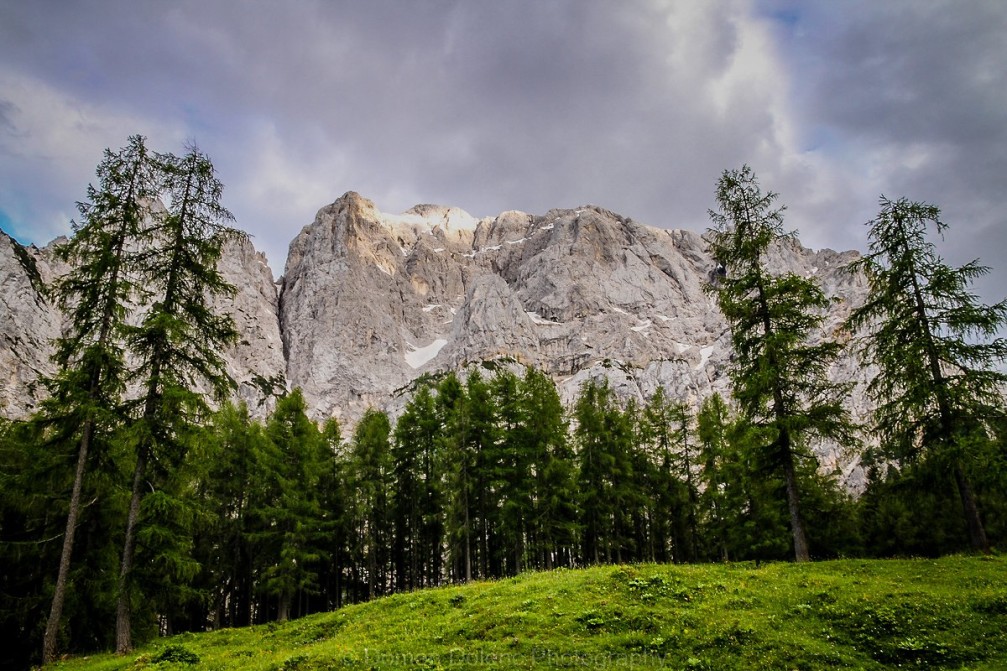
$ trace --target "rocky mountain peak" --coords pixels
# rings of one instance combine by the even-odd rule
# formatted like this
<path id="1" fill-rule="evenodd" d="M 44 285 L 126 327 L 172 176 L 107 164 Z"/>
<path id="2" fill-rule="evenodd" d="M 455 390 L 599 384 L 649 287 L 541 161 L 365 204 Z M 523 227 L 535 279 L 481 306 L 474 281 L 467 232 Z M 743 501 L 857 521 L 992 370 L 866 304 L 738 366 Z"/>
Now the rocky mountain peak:
<path id="1" fill-rule="evenodd" d="M 698 403 L 715 390 L 728 395 L 727 365 L 730 354 L 727 326 L 704 286 L 714 278 L 718 264 L 708 256 L 700 233 L 652 228 L 596 206 L 551 210 L 540 216 L 512 210 L 480 220 L 457 208 L 420 204 L 401 214 L 387 214 L 353 191 L 323 207 L 291 242 L 279 293 L 264 259 L 247 240 L 228 247 L 220 263 L 226 278 L 240 289 L 235 299 L 218 307 L 233 315 L 243 339 L 228 355 L 231 373 L 241 384 L 240 395 L 256 407 L 266 390 L 300 386 L 316 419 L 333 416 L 350 425 L 371 405 L 396 412 L 406 400 L 394 392 L 407 388 L 421 375 L 501 359 L 542 368 L 555 378 L 565 401 L 572 402 L 584 380 L 605 376 L 620 396 L 642 400 L 662 386 L 670 396 Z M 60 317 L 36 292 L 13 245 L 0 243 L 0 299 L 13 318 L 0 323 L 0 357 L 7 373 L 0 398 L 5 414 L 24 415 L 37 397 L 25 391 L 48 365 L 49 339 L 59 334 Z M 857 253 L 807 250 L 794 240 L 775 247 L 769 261 L 776 271 L 816 276 L 833 301 L 825 332 L 836 333 L 848 313 L 866 295 L 865 281 L 842 270 Z M 832 372 L 837 379 L 861 380 L 866 373 L 851 359 L 839 361 Z M 44 250 L 28 250 L 45 282 L 58 273 Z M 861 385 L 850 400 L 856 412 L 866 408 Z"/>
<path id="2" fill-rule="evenodd" d="M 555 377 L 566 400 L 572 401 L 584 380 L 605 375 L 621 395 L 642 400 L 662 385 L 670 395 L 698 402 L 713 391 L 728 392 L 726 366 L 730 351 L 726 324 L 705 288 L 718 266 L 706 253 L 701 235 L 690 231 L 655 229 L 596 206 L 552 210 L 540 216 L 514 211 L 477 220 L 451 208 L 421 204 L 402 215 L 388 215 L 371 208 L 339 207 L 346 197 L 324 209 L 291 245 L 291 259 L 305 259 L 288 269 L 280 302 L 289 383 L 301 387 L 316 414 L 352 422 L 370 405 L 395 409 L 392 391 L 404 388 L 424 372 L 455 369 L 488 360 L 504 358 L 544 369 Z M 866 290 L 861 279 L 841 271 L 856 254 L 806 250 L 794 241 L 775 248 L 770 262 L 777 270 L 817 276 L 836 303 L 828 327 L 835 328 Z M 859 371 L 846 361 L 837 367 L 837 376 L 853 379 Z"/>

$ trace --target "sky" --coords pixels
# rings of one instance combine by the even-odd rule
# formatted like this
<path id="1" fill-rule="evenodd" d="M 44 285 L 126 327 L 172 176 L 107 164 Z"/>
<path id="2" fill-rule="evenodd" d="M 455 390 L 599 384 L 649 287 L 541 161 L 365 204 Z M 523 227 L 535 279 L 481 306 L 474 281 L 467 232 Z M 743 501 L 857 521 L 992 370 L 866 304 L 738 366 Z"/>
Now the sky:
<path id="1" fill-rule="evenodd" d="M 68 232 L 105 147 L 117 149 L 138 132 L 154 150 L 181 153 L 190 141 L 210 156 L 225 187 L 222 201 L 280 276 L 290 242 L 321 208 L 351 189 L 371 199 L 381 211 L 397 213 L 421 202 L 457 206 L 481 218 L 514 209 L 540 215 L 552 208 L 596 204 L 655 227 L 704 230 L 721 172 L 747 164 L 787 208 L 785 224 L 810 248 L 862 249 L 881 194 L 937 204 L 949 229 L 937 248 L 954 264 L 979 258 L 993 269 L 976 287 L 984 300 L 995 303 L 1007 294 L 1007 89 L 1007 2 L 1000 0 L 176 0 L 0 0 L 0 227 L 25 243 L 43 244 Z"/>

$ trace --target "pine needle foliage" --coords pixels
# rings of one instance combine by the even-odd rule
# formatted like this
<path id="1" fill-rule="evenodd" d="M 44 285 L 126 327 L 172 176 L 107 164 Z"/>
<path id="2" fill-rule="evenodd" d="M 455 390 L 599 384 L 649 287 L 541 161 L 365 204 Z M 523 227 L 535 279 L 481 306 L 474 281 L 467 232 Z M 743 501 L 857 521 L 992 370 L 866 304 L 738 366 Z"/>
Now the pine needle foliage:
<path id="1" fill-rule="evenodd" d="M 713 225 L 707 234 L 708 250 L 724 271 L 711 288 L 729 325 L 734 356 L 730 373 L 735 397 L 743 414 L 756 426 L 766 430 L 763 449 L 767 463 L 784 477 L 796 560 L 803 561 L 810 557 L 801 514 L 795 462 L 800 458 L 812 458 L 805 449 L 808 438 L 819 437 L 842 441 L 850 440 L 851 426 L 841 400 L 845 388 L 828 380 L 827 372 L 842 348 L 838 343 L 821 338 L 820 332 L 828 300 L 815 281 L 792 273 L 776 274 L 769 267 L 766 258 L 774 245 L 792 243 L 793 233 L 783 232 L 783 208 L 775 205 L 777 194 L 762 191 L 751 168 L 746 165 L 739 170 L 725 171 L 717 185 L 718 210 L 708 212 Z"/>
<path id="2" fill-rule="evenodd" d="M 156 466 L 155 472 L 168 473 L 181 462 L 187 449 L 183 434 L 210 413 L 200 386 L 207 385 L 221 398 L 233 384 L 219 351 L 236 340 L 237 334 L 231 317 L 215 313 L 210 300 L 234 294 L 235 288 L 224 280 L 217 267 L 225 242 L 245 235 L 226 225 L 233 217 L 219 202 L 223 188 L 209 159 L 192 145 L 184 157 L 162 156 L 159 167 L 162 175 L 161 195 L 168 205 L 146 228 L 142 259 L 142 277 L 152 302 L 140 325 L 128 328 L 127 341 L 131 351 L 140 361 L 129 377 L 146 390 L 136 402 L 140 417 L 131 428 L 135 438 L 136 456 L 120 574 L 117 632 L 117 650 L 124 652 L 132 648 L 130 613 L 130 583 L 141 499 L 147 487 L 148 465 Z"/>
<path id="3" fill-rule="evenodd" d="M 894 201 L 881 196 L 879 215 L 869 223 L 869 252 L 849 266 L 850 271 L 866 275 L 870 289 L 868 301 L 852 313 L 847 326 L 860 336 L 855 343 L 863 360 L 878 369 L 867 390 L 875 404 L 874 427 L 881 440 L 883 456 L 906 464 L 925 458 L 940 460 L 954 476 L 963 507 L 973 550 L 988 550 L 988 543 L 966 472 L 968 446 L 989 438 L 995 424 L 1004 417 L 1004 391 L 1007 375 L 997 366 L 1007 359 L 1007 339 L 997 336 L 1007 324 L 1007 300 L 983 306 L 970 288 L 975 280 L 989 271 L 976 260 L 956 268 L 945 263 L 928 237 L 932 234 L 943 235 L 947 228 L 936 206 L 903 198 Z"/>
<path id="4" fill-rule="evenodd" d="M 136 294 L 140 257 L 135 246 L 150 215 L 150 205 L 157 193 L 159 156 L 148 150 L 142 136 L 132 136 L 125 147 L 117 152 L 107 150 L 96 171 L 98 186 L 88 186 L 88 200 L 77 204 L 82 219 L 74 224 L 74 237 L 56 248 L 56 257 L 70 265 L 70 271 L 55 284 L 52 294 L 67 318 L 68 330 L 55 342 L 57 374 L 45 381 L 51 395 L 44 404 L 39 421 L 49 429 L 47 441 L 77 444 L 77 459 L 60 562 L 43 645 L 43 661 L 48 664 L 56 658 L 76 529 L 81 511 L 81 495 L 88 466 L 96 454 L 101 461 L 108 461 L 103 447 L 125 420 L 122 401 L 126 375 L 123 333 L 129 308 Z"/>

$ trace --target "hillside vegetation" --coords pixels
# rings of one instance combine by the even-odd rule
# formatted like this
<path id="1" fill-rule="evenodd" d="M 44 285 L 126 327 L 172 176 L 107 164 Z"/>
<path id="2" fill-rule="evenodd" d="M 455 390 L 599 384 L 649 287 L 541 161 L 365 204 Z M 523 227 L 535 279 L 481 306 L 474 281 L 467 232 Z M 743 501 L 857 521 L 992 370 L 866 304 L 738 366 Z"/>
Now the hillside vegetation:
<path id="1" fill-rule="evenodd" d="M 285 623 L 164 638 L 125 656 L 101 655 L 63 661 L 54 666 L 63 671 L 111 671 L 117 669 L 239 669 L 280 671 L 337 668 L 368 669 L 531 669 L 598 668 L 754 669 L 903 668 L 1007 669 L 1007 560 L 1000 556 L 920 560 L 843 560 L 803 564 L 632 565 L 527 573 L 514 578 L 400 594 Z"/>
<path id="2" fill-rule="evenodd" d="M 183 156 L 149 150 L 140 135 L 118 152 L 106 151 L 71 237 L 54 252 L 68 270 L 45 290 L 64 315 L 50 375 L 37 380 L 49 395 L 31 418 L 0 421 L 0 669 L 52 664 L 64 654 L 113 649 L 124 656 L 107 663 L 135 668 L 164 663 L 219 668 L 490 666 L 678 665 L 699 668 L 897 664 L 960 666 L 999 658 L 1002 603 L 972 582 L 1002 564 L 838 564 L 821 567 L 647 569 L 537 574 L 582 566 L 669 565 L 872 557 L 988 554 L 1007 539 L 1007 337 L 1007 301 L 981 306 L 968 287 L 987 270 L 976 263 L 947 267 L 929 237 L 946 231 L 936 206 L 886 198 L 870 227 L 868 253 L 844 267 L 865 282 L 866 302 L 845 304 L 842 322 L 825 320 L 835 302 L 810 271 L 781 268 L 774 256 L 793 241 L 773 192 L 762 191 L 750 166 L 723 172 L 703 254 L 718 265 L 689 275 L 712 295 L 726 324 L 732 352 L 701 386 L 655 383 L 645 394 L 622 396 L 605 371 L 625 364 L 606 357 L 565 406 L 554 377 L 494 345 L 492 360 L 467 359 L 465 370 L 433 367 L 401 392 L 401 415 L 369 408 L 346 436 L 333 414 L 319 427 L 302 390 L 277 377 L 254 381 L 270 405 L 259 410 L 224 400 L 236 394 L 226 353 L 241 336 L 223 301 L 239 290 L 219 270 L 225 244 L 245 239 L 220 201 L 222 187 L 209 160 L 192 145 Z M 873 375 L 863 391 L 874 412 L 853 422 L 852 385 L 835 377 L 853 358 Z M 865 477 L 859 498 L 841 486 L 835 464 L 811 448 L 839 445 Z M 227 633 L 134 655 L 137 646 L 166 633 L 201 632 L 210 624 Z M 514 295 L 488 324 L 500 330 L 529 317 Z M 346 327 L 364 338 L 343 353 L 380 346 L 372 326 L 355 322 Z M 233 632 L 331 611 L 339 614 L 285 628 Z M 662 357 L 705 342 L 682 333 L 664 344 Z M 650 307 L 649 290 L 633 285 L 626 308 Z M 631 314 L 605 297 L 580 310 Z M 602 220 L 568 222 L 587 237 L 601 230 Z M 631 239 L 600 235 L 602 248 L 634 247 Z M 703 395 L 716 375 L 731 396 Z M 403 594 L 372 608 L 341 607 Z M 465 583 L 462 591 L 418 592 Z M 530 572 L 514 584 L 489 582 Z M 711 296 L 695 295 L 706 313 Z M 583 276 L 578 287 L 604 278 Z"/>

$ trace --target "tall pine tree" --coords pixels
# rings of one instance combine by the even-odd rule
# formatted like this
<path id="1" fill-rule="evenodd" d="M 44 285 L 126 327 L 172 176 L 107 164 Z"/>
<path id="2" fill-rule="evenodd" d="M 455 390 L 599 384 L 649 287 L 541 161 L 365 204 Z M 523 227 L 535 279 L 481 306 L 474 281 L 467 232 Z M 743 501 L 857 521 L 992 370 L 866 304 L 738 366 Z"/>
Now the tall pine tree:
<path id="1" fill-rule="evenodd" d="M 577 536 L 577 495 L 575 487 L 575 464 L 562 403 L 554 382 L 543 372 L 530 367 L 521 381 L 523 439 L 533 455 L 532 462 L 534 482 L 534 509 L 531 524 L 532 541 L 537 568 L 551 569 L 555 566 L 573 566 Z"/>
<path id="2" fill-rule="evenodd" d="M 879 215 L 869 223 L 869 253 L 850 265 L 851 270 L 865 273 L 871 290 L 867 302 L 850 316 L 849 327 L 863 335 L 858 344 L 864 360 L 879 370 L 868 390 L 876 404 L 875 425 L 890 458 L 910 461 L 918 457 L 940 460 L 955 481 L 972 549 L 988 552 L 989 543 L 967 469 L 970 461 L 969 446 L 987 440 L 993 424 L 1004 415 L 1003 391 L 1007 376 L 998 366 L 1007 358 L 1007 339 L 997 336 L 1007 322 L 1007 300 L 991 306 L 981 305 L 969 287 L 989 270 L 975 261 L 954 269 L 943 261 L 927 235 L 932 232 L 941 236 L 946 229 L 937 206 L 901 199 L 894 201 L 881 197 Z"/>
<path id="3" fill-rule="evenodd" d="M 574 416 L 577 423 L 575 431 L 578 448 L 578 484 L 580 500 L 583 560 L 589 563 L 630 561 L 633 556 L 630 522 L 641 501 L 641 494 L 634 481 L 633 458 L 634 445 L 633 416 L 620 409 L 607 379 L 600 381 L 590 380 L 582 387 L 575 405 Z"/>
<path id="4" fill-rule="evenodd" d="M 397 589 L 407 589 L 439 584 L 443 521 L 441 517 L 441 476 L 438 456 L 439 426 L 434 398 L 428 386 L 421 386 L 407 405 L 395 428 L 392 454 L 394 483 L 393 493 L 394 541 L 394 558 Z"/>
<path id="5" fill-rule="evenodd" d="M 55 661 L 75 535 L 79 519 L 84 479 L 93 445 L 108 441 L 110 434 L 122 424 L 121 401 L 125 373 L 122 346 L 122 330 L 130 302 L 136 298 L 136 280 L 140 260 L 137 248 L 144 240 L 144 221 L 149 215 L 149 208 L 158 191 L 157 157 L 147 149 L 142 136 L 131 136 L 126 147 L 117 152 L 107 151 L 97 169 L 98 185 L 88 187 L 88 200 L 77 204 L 82 219 L 74 225 L 74 235 L 56 250 L 58 258 L 70 265 L 70 270 L 54 287 L 57 303 L 67 316 L 68 330 L 57 342 L 55 359 L 60 372 L 47 382 L 51 396 L 43 406 L 43 423 L 55 427 L 58 435 L 77 443 L 77 459 L 57 577 L 43 644 L 43 664 Z"/>
<path id="6" fill-rule="evenodd" d="M 783 231 L 783 208 L 775 207 L 776 193 L 761 191 L 753 171 L 746 165 L 739 170 L 725 171 L 717 184 L 718 210 L 709 213 L 713 226 L 707 233 L 708 251 L 725 271 L 712 288 L 730 327 L 734 354 L 731 376 L 734 395 L 743 413 L 752 423 L 766 431 L 767 442 L 762 446 L 766 460 L 784 479 L 795 560 L 808 561 L 810 554 L 801 509 L 797 459 L 812 458 L 804 449 L 810 435 L 846 441 L 850 431 L 848 416 L 840 401 L 843 389 L 827 379 L 828 368 L 841 349 L 837 343 L 822 339 L 819 332 L 828 300 L 814 280 L 791 273 L 777 274 L 768 268 L 767 257 L 772 247 L 793 238 Z"/>
<path id="7" fill-rule="evenodd" d="M 384 412 L 368 409 L 357 425 L 353 435 L 352 448 L 346 472 L 347 498 L 346 503 L 349 519 L 351 558 L 355 575 L 354 587 L 358 597 L 372 598 L 383 595 L 390 586 L 388 578 L 390 570 L 390 548 L 392 544 L 391 502 L 392 462 L 390 441 L 391 431 L 389 419 Z"/>
<path id="8" fill-rule="evenodd" d="M 116 633 L 116 650 L 124 653 L 132 648 L 132 574 L 137 531 L 144 491 L 156 486 L 156 477 L 148 482 L 148 465 L 154 465 L 157 470 L 172 469 L 184 458 L 185 444 L 179 433 L 209 414 L 206 402 L 196 385 L 207 385 L 221 397 L 231 385 L 220 351 L 237 337 L 231 318 L 213 312 L 211 300 L 234 292 L 216 268 L 225 242 L 244 235 L 225 224 L 233 218 L 220 203 L 222 188 L 209 159 L 192 146 L 183 158 L 164 157 L 161 166 L 167 210 L 153 219 L 148 229 L 149 243 L 143 250 L 142 278 L 153 301 L 139 326 L 129 328 L 128 343 L 139 364 L 130 377 L 144 388 L 138 404 L 139 418 L 133 428 L 136 447 L 130 498 L 119 576 Z"/>
<path id="9" fill-rule="evenodd" d="M 266 426 L 268 442 L 268 479 L 267 496 L 258 512 L 264 523 L 257 535 L 258 544 L 263 546 L 270 560 L 262 565 L 260 591 L 277 598 L 277 619 L 284 622 L 291 617 L 295 596 L 317 592 L 320 587 L 318 579 L 323 557 L 323 541 L 329 532 L 322 507 L 319 487 L 329 468 L 328 449 L 317 426 L 307 417 L 307 406 L 300 389 L 296 389 L 279 400 Z"/>
<path id="10" fill-rule="evenodd" d="M 257 512 L 265 504 L 266 492 L 268 446 L 261 423 L 252 421 L 246 405 L 226 403 L 213 417 L 209 426 L 204 429 L 205 477 L 197 489 L 210 520 L 205 530 L 197 539 L 197 556 L 201 562 L 209 596 L 210 620 L 216 629 L 222 626 L 247 626 L 251 624 L 254 610 L 254 551 L 252 535 L 256 528 Z"/>

